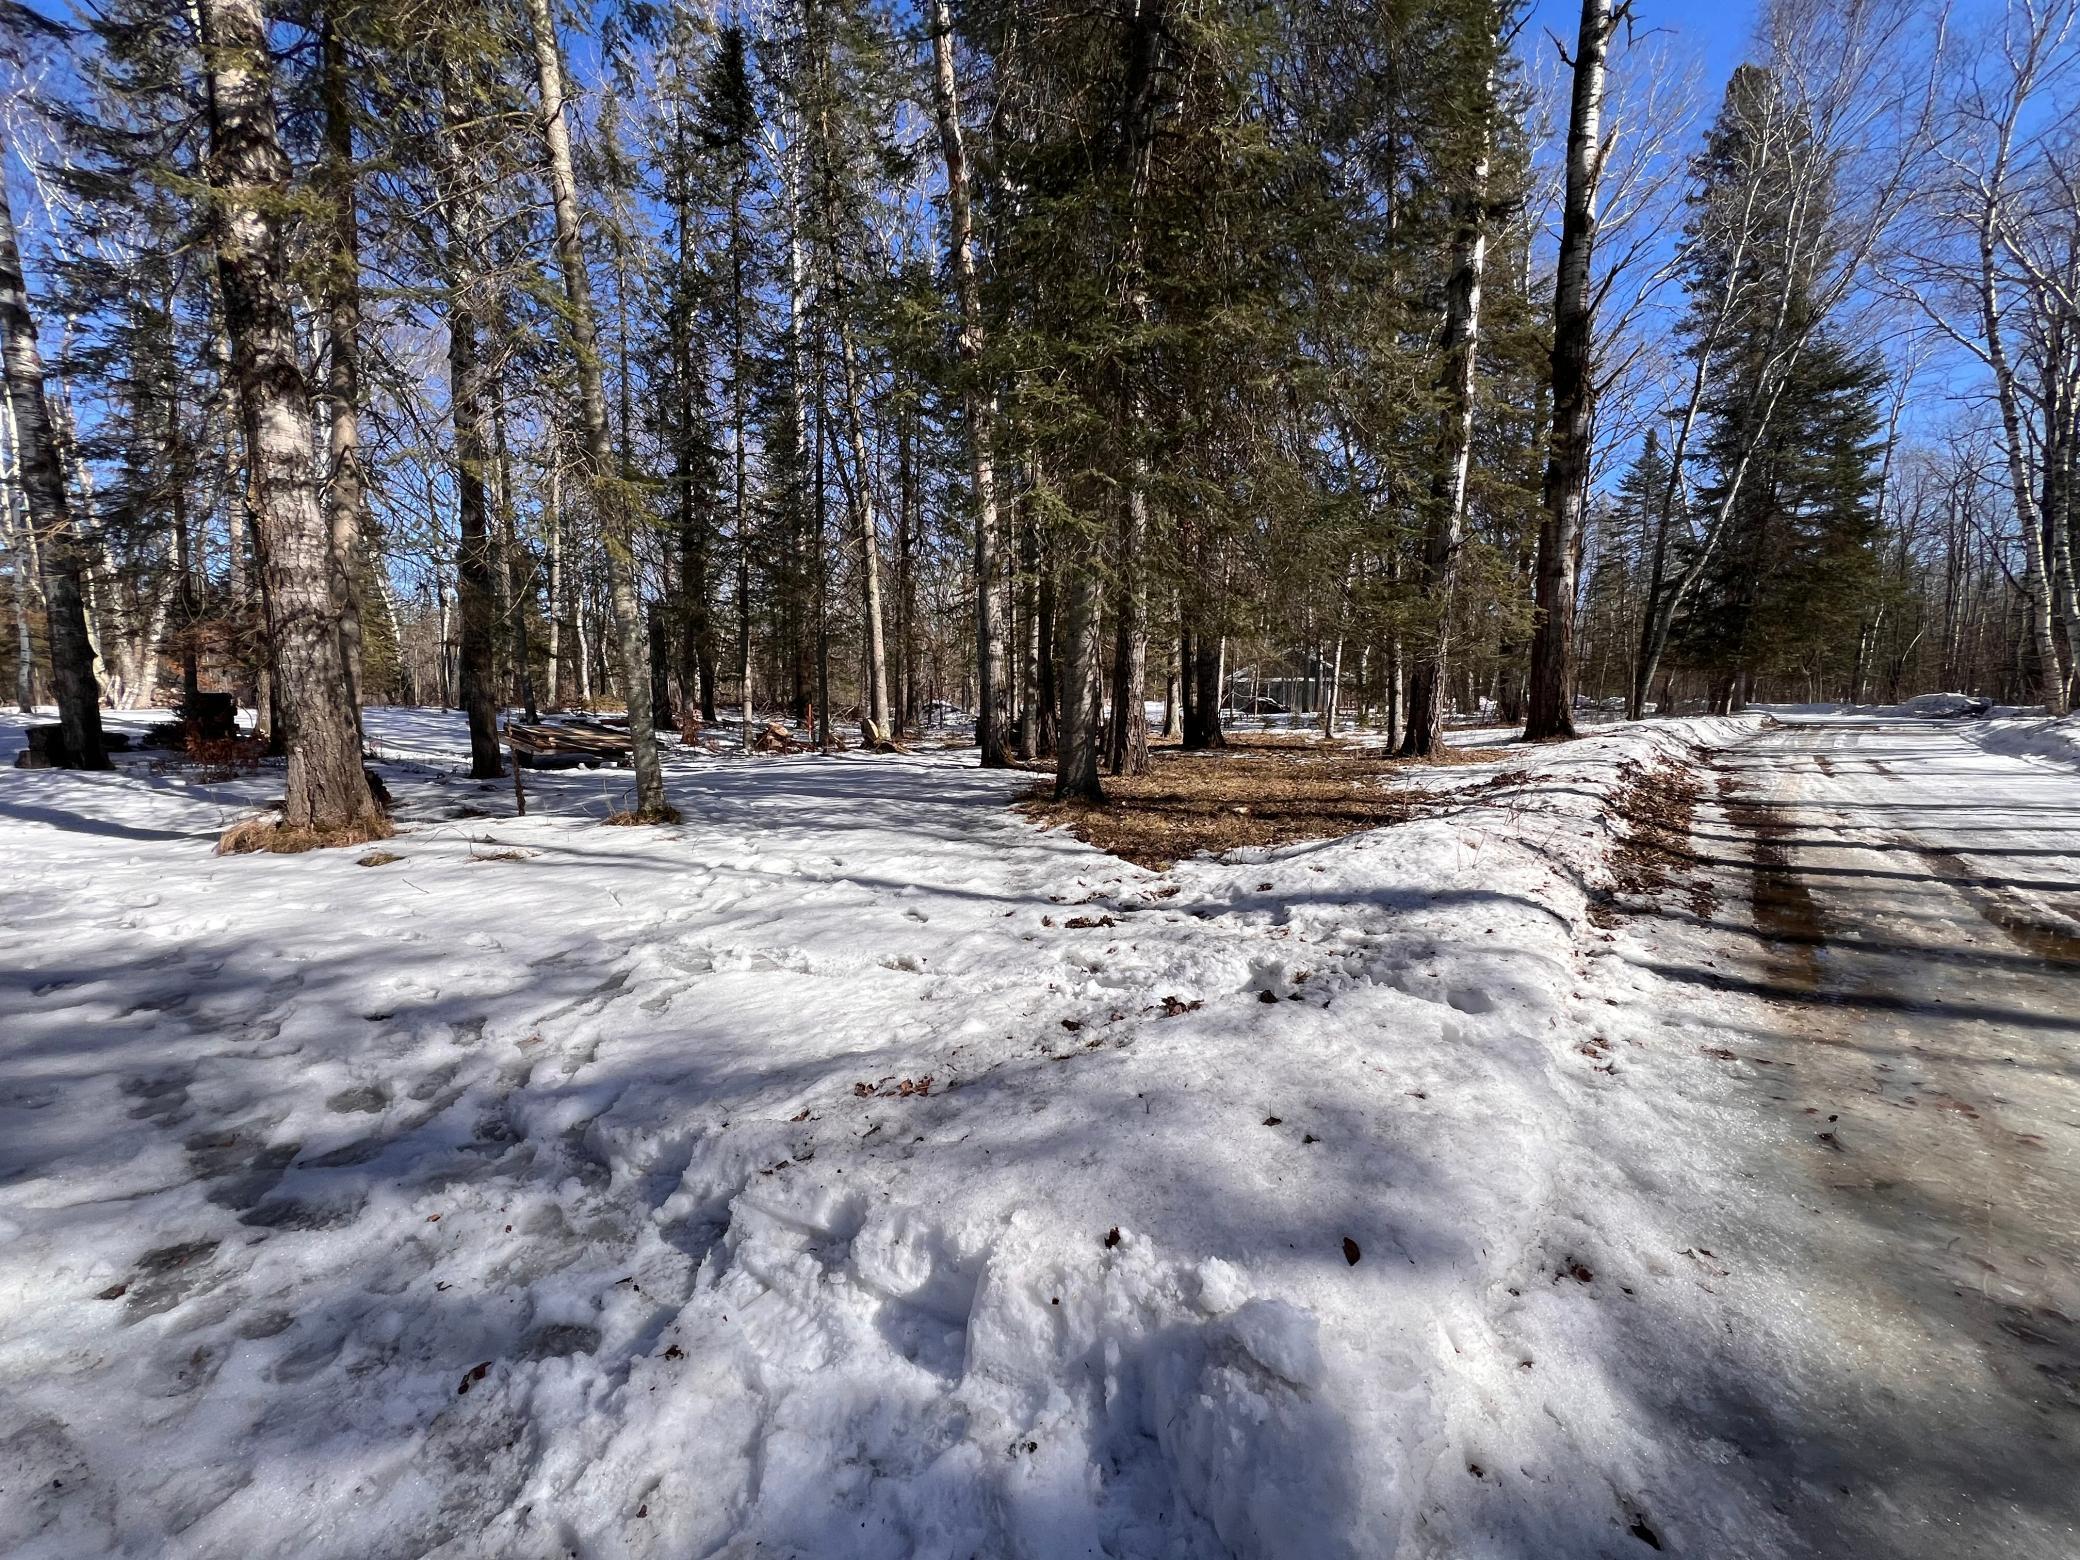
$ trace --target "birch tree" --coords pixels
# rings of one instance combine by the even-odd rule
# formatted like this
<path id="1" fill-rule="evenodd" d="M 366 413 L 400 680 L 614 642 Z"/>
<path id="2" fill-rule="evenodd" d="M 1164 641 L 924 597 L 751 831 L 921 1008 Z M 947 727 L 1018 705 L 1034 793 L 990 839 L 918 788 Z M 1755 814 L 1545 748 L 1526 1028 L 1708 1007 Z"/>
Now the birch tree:
<path id="1" fill-rule="evenodd" d="M 609 606 L 625 696 L 637 788 L 634 815 L 640 822 L 669 821 L 675 815 L 666 801 L 652 707 L 648 647 L 635 575 L 632 522 L 627 493 L 615 463 L 582 230 L 566 103 L 562 54 L 548 0 L 525 0 L 535 59 L 539 117 L 554 212 L 556 243 L 585 435 L 585 471 L 600 526 L 606 561 Z"/>
<path id="2" fill-rule="evenodd" d="M 995 396 L 982 379 L 985 330 L 975 256 L 967 153 L 956 85 L 953 24 L 947 0 L 932 0 L 933 103 L 946 177 L 947 251 L 959 315 L 956 343 L 960 370 L 963 432 L 969 456 L 970 500 L 973 507 L 974 628 L 976 651 L 976 730 L 981 767 L 1005 767 L 1010 761 L 1008 731 L 1002 708 L 1006 674 L 1006 647 L 998 606 L 998 520 L 993 453 Z"/>

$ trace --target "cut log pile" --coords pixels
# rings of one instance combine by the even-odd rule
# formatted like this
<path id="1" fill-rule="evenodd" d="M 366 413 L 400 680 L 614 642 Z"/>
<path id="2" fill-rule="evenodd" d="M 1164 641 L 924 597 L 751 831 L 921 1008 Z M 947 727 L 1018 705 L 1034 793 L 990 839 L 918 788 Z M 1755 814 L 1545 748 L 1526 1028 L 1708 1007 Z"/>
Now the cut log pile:
<path id="1" fill-rule="evenodd" d="M 627 767 L 632 763 L 632 746 L 624 723 L 618 728 L 596 719 L 531 724 L 512 722 L 506 726 L 506 737 L 516 763 L 526 768 L 541 769 L 612 766 Z"/>

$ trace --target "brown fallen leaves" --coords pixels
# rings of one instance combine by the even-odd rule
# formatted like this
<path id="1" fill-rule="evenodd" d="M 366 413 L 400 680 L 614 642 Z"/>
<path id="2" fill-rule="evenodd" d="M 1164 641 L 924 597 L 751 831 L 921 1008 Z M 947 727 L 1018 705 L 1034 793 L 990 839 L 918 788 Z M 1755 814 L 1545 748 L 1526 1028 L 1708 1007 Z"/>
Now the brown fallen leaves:
<path id="1" fill-rule="evenodd" d="M 1620 920 L 1624 898 L 1649 900 L 1679 880 L 1681 873 L 1696 862 L 1692 838 L 1693 813 L 1702 789 L 1691 766 L 1665 758 L 1651 767 L 1628 761 L 1620 769 L 1623 782 L 1612 797 L 1612 810 L 1624 830 L 1609 859 L 1611 882 L 1609 895 L 1589 909 L 1591 922 L 1607 929 Z M 1700 918 L 1710 917 L 1717 897 L 1708 879 L 1701 876 L 1682 883 L 1692 913 Z"/>
<path id="2" fill-rule="evenodd" d="M 925 1075 L 919 1078 L 886 1078 L 877 1083 L 863 1081 L 855 1083 L 853 1090 L 855 1097 L 905 1098 L 929 1096 L 934 1081 L 932 1075 Z"/>
<path id="3" fill-rule="evenodd" d="M 1191 855 L 1333 837 L 1404 822 L 1416 815 L 1427 798 L 1420 789 L 1392 783 L 1428 766 L 1422 761 L 1385 758 L 1375 749 L 1276 738 L 1232 737 L 1228 749 L 1210 752 L 1156 751 L 1146 777 L 1107 777 L 1102 804 L 1060 803 L 1038 790 L 1017 805 L 1044 825 L 1067 827 L 1080 839 L 1139 865 L 1159 871 Z M 1502 756 L 1497 750 L 1453 749 L 1437 762 L 1455 764 L 1491 761 Z"/>

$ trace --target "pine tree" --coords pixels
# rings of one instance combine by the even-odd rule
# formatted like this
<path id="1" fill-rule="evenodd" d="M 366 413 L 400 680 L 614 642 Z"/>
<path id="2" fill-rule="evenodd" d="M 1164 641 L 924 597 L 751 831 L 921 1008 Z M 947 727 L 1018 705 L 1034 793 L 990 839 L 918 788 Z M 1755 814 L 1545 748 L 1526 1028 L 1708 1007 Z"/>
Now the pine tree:
<path id="1" fill-rule="evenodd" d="M 266 20 L 255 0 L 197 0 L 212 140 L 208 168 L 215 201 L 218 272 L 233 366 L 242 403 L 272 647 L 289 762 L 285 822 L 330 840 L 368 839 L 389 832 L 369 790 L 338 628 L 332 538 L 309 457 L 312 403 L 297 345 L 282 195 L 292 172 L 277 133 Z"/>
<path id="2" fill-rule="evenodd" d="M 1677 646 L 1685 662 L 1708 673 L 1715 713 L 1739 708 L 1758 679 L 1814 667 L 1814 659 L 1845 654 L 1858 643 L 1857 611 L 1875 583 L 1876 493 L 1880 421 L 1876 401 L 1882 375 L 1877 364 L 1822 336 L 1808 347 L 1778 394 L 1761 446 L 1749 451 L 1736 444 L 1748 435 L 1736 412 L 1745 392 L 1736 380 L 1715 405 L 1702 453 L 1715 470 L 1730 473 L 1746 453 L 1747 474 L 1733 500 L 1726 530 L 1701 579 Z M 1698 497 L 1707 509 L 1725 500 L 1723 489 L 1708 486 Z M 1849 681 L 1849 667 L 1833 666 L 1837 682 Z"/>

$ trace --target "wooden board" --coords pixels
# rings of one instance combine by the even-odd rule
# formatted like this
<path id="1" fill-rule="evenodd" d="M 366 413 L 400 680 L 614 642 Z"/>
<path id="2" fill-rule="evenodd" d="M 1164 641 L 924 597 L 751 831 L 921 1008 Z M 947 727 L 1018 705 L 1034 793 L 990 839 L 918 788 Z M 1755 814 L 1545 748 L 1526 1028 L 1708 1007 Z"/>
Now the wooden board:
<path id="1" fill-rule="evenodd" d="M 551 768 L 606 764 L 625 766 L 633 761 L 629 736 L 594 725 L 508 723 L 505 735 L 517 761 L 530 768 Z"/>

